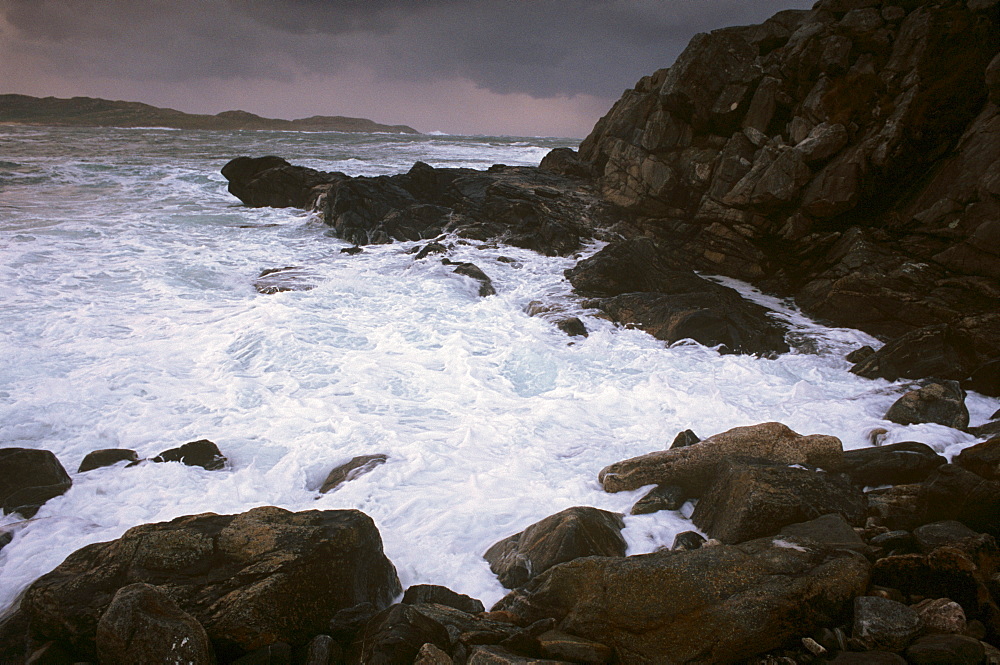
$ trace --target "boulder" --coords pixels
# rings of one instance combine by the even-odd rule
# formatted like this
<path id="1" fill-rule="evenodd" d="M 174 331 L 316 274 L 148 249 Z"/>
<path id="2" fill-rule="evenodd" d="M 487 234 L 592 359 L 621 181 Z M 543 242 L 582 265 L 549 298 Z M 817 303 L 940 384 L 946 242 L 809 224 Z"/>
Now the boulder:
<path id="1" fill-rule="evenodd" d="M 97 624 L 95 642 L 99 662 L 111 665 L 131 665 L 138 662 L 187 663 L 195 665 L 209 665 L 215 662 L 214 653 L 204 628 L 191 615 L 184 611 L 168 596 L 155 586 L 144 583 L 136 583 L 122 587 L 117 591 Z"/>
<path id="2" fill-rule="evenodd" d="M 593 665 L 601 665 L 605 663 L 613 662 L 614 656 L 612 649 L 602 644 L 555 630 L 551 630 L 541 634 L 538 639 L 542 655 L 555 660 Z"/>
<path id="3" fill-rule="evenodd" d="M 925 482 L 919 500 L 921 523 L 949 520 L 958 520 L 970 528 L 979 532 L 986 532 L 1000 538 L 1000 481 L 987 480 L 954 464 L 939 466 Z"/>
<path id="4" fill-rule="evenodd" d="M 707 540 L 700 534 L 694 531 L 686 531 L 677 534 L 670 548 L 671 551 L 682 550 L 693 550 L 698 549 L 706 544 Z"/>
<path id="5" fill-rule="evenodd" d="M 854 553 L 832 552 L 814 545 L 782 546 L 769 537 L 737 545 L 723 545 L 688 551 L 664 552 L 620 558 L 590 557 L 555 566 L 502 599 L 492 609 L 512 612 L 527 622 L 549 617 L 557 620 L 559 630 L 610 646 L 624 665 L 653 662 L 732 662 L 776 648 L 823 625 L 839 623 L 850 610 L 852 599 L 866 588 L 869 563 Z"/>
<path id="6" fill-rule="evenodd" d="M 332 176 L 309 168 L 291 165 L 285 160 L 276 156 L 254 157 L 242 156 L 229 161 L 222 169 L 222 174 L 229 182 L 228 191 L 248 205 L 256 207 L 292 207 L 305 208 L 309 203 L 315 187 L 329 181 Z M 340 174 L 334 176 L 347 177 Z"/>
<path id="7" fill-rule="evenodd" d="M 413 662 L 413 665 L 453 665 L 453 659 L 444 651 L 431 643 L 423 644 Z"/>
<path id="8" fill-rule="evenodd" d="M 621 515 L 589 507 L 573 507 L 550 516 L 520 532 L 502 540 L 490 547 L 484 555 L 500 582 L 507 588 L 517 588 L 554 565 L 581 557 L 594 556 L 624 556 L 627 546 L 620 533 L 624 525 Z"/>
<path id="9" fill-rule="evenodd" d="M 691 517 L 692 521 L 710 537 L 726 543 L 736 543 L 777 533 L 784 526 L 814 519 L 830 513 L 838 513 L 850 524 L 859 526 L 864 522 L 866 506 L 864 496 L 860 489 L 835 476 L 802 468 L 728 461 L 718 466 L 712 485 L 700 498 Z"/>
<path id="10" fill-rule="evenodd" d="M 925 636 L 915 641 L 905 652 L 907 660 L 911 665 L 935 665 L 945 663 L 949 665 L 979 665 L 984 661 L 985 651 L 983 644 L 975 638 L 962 635 L 937 634 Z"/>
<path id="11" fill-rule="evenodd" d="M 334 665 L 343 660 L 343 654 L 340 646 L 330 635 L 318 635 L 311 640 L 307 646 L 303 665 Z"/>
<path id="12" fill-rule="evenodd" d="M 927 631 L 931 633 L 963 634 L 967 627 L 966 617 L 961 605 L 947 598 L 927 598 L 912 607 L 919 615 Z"/>
<path id="13" fill-rule="evenodd" d="M 435 603 L 448 606 L 470 614 L 474 614 L 485 611 L 483 603 L 477 599 L 453 591 L 443 586 L 423 584 L 409 586 L 404 593 L 401 603 L 411 604 Z"/>
<path id="14" fill-rule="evenodd" d="M 928 445 L 916 442 L 901 442 L 887 445 L 844 451 L 841 471 L 850 477 L 853 483 L 863 486 L 895 485 L 919 482 L 925 479 L 933 470 L 948 462 L 945 458 L 939 455 Z"/>
<path id="15" fill-rule="evenodd" d="M 1000 437 L 995 437 L 989 440 L 964 449 L 954 458 L 954 463 L 961 467 L 989 480 L 1000 481 Z"/>
<path id="16" fill-rule="evenodd" d="M 700 497 L 712 482 L 717 465 L 728 459 L 748 458 L 781 464 L 800 464 L 836 471 L 842 463 L 843 452 L 840 440 L 835 437 L 823 435 L 799 435 L 783 424 L 774 422 L 732 429 L 708 438 L 693 446 L 656 452 L 615 463 L 601 470 L 598 477 L 606 492 L 615 492 L 637 489 L 645 485 L 660 484 L 681 486 L 690 497 Z"/>
<path id="17" fill-rule="evenodd" d="M 369 472 L 387 461 L 388 456 L 383 453 L 357 456 L 331 470 L 320 489 L 320 493 L 328 493 L 341 485 Z"/>
<path id="18" fill-rule="evenodd" d="M 542 159 L 539 165 L 540 169 L 554 172 L 563 175 L 584 178 L 592 178 L 593 170 L 589 163 L 580 159 L 578 153 L 570 148 L 555 148 L 546 154 Z"/>
<path id="19" fill-rule="evenodd" d="M 964 401 L 966 394 L 957 381 L 931 382 L 919 389 L 906 393 L 891 406 L 884 416 L 886 420 L 904 425 L 924 423 L 934 423 L 963 430 L 969 425 L 969 413 Z"/>
<path id="20" fill-rule="evenodd" d="M 860 596 L 854 599 L 853 637 L 870 650 L 901 651 L 917 637 L 923 629 L 923 624 L 918 613 L 914 609 L 896 601 L 876 596 Z"/>
<path id="21" fill-rule="evenodd" d="M 372 618 L 365 628 L 360 647 L 360 663 L 381 663 L 387 665 L 411 665 L 424 644 L 431 644 L 444 651 L 450 649 L 450 638 L 445 626 L 405 604 L 396 604 L 387 608 Z"/>
<path id="22" fill-rule="evenodd" d="M 293 650 L 291 646 L 283 642 L 277 642 L 256 650 L 237 659 L 232 661 L 232 665 L 293 665 Z"/>
<path id="23" fill-rule="evenodd" d="M 32 583 L 21 602 L 36 638 L 58 640 L 88 660 L 96 657 L 95 634 L 99 620 L 120 588 L 139 582 L 154 584 L 203 625 L 220 659 L 232 658 L 279 641 L 304 646 L 314 635 L 327 633 L 328 624 L 338 611 L 365 602 L 384 608 L 401 590 L 394 568 L 382 553 L 381 539 L 371 519 L 356 510 L 291 512 L 273 507 L 260 507 L 238 515 L 199 515 L 131 528 L 119 540 L 89 545 L 70 555 L 61 565 Z"/>
<path id="24" fill-rule="evenodd" d="M 632 506 L 630 514 L 635 515 L 649 514 L 663 510 L 679 510 L 688 498 L 681 487 L 674 485 L 657 485 Z"/>
<path id="25" fill-rule="evenodd" d="M 913 530 L 913 537 L 919 551 L 928 553 L 940 547 L 959 543 L 964 540 L 977 537 L 978 533 L 960 522 L 953 520 L 946 520 L 922 525 Z"/>
<path id="26" fill-rule="evenodd" d="M 33 517 L 44 503 L 50 499 L 63 494 L 71 487 L 72 481 L 55 455 L 51 451 L 20 448 L 0 448 L 0 505 L 4 514 L 17 512 L 27 518 Z"/>
<path id="27" fill-rule="evenodd" d="M 480 297 L 485 297 L 497 294 L 490 277 L 473 263 L 467 262 L 455 262 L 448 259 L 442 259 L 442 264 L 453 266 L 452 270 L 454 273 L 468 277 L 478 283 L 478 293 Z"/>
<path id="28" fill-rule="evenodd" d="M 678 433 L 671 444 L 670 449 L 681 448 L 698 443 L 701 440 L 692 430 L 688 429 Z"/>
<path id="29" fill-rule="evenodd" d="M 795 539 L 806 539 L 820 543 L 825 547 L 832 549 L 842 549 L 856 551 L 863 554 L 869 553 L 870 549 L 847 520 L 839 513 L 829 513 L 815 519 L 804 522 L 795 523 L 784 526 L 778 532 L 778 536 L 785 536 Z"/>
<path id="30" fill-rule="evenodd" d="M 219 470 L 224 468 L 227 460 L 215 443 L 206 439 L 202 439 L 184 444 L 177 448 L 170 449 L 161 453 L 152 459 L 153 462 L 180 462 L 189 466 L 198 466 L 208 470 Z"/>
<path id="31" fill-rule="evenodd" d="M 472 649 L 466 665 L 571 665 L 565 661 L 560 661 L 543 658 L 521 656 L 499 646 L 477 646 Z"/>
<path id="32" fill-rule="evenodd" d="M 113 465 L 119 462 L 124 461 L 131 463 L 135 463 L 139 461 L 136 451 L 125 449 L 101 449 L 89 453 L 85 456 L 78 469 L 78 473 L 89 471 L 94 469 Z"/>

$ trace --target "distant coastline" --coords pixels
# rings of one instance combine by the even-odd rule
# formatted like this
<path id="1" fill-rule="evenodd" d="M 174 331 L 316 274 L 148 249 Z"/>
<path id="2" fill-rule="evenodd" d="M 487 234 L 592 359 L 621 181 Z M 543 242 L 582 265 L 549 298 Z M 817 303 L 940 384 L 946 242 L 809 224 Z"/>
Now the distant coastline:
<path id="1" fill-rule="evenodd" d="M 367 119 L 339 116 L 315 116 L 293 120 L 265 118 L 242 110 L 226 111 L 215 115 L 191 114 L 167 108 L 161 108 L 138 102 L 116 101 L 85 97 L 75 97 L 68 99 L 49 97 L 41 98 L 16 94 L 0 95 L 0 124 L 92 127 L 149 128 L 154 127 L 176 129 L 329 131 L 368 133 L 380 132 L 391 133 L 420 134 L 417 130 L 405 125 L 385 125 Z"/>

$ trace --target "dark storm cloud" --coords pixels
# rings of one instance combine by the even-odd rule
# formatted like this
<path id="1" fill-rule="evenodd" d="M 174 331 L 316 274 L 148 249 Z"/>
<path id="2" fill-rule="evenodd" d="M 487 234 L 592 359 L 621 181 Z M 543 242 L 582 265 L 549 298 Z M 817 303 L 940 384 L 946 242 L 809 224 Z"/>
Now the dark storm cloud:
<path id="1" fill-rule="evenodd" d="M 348 68 L 366 68 L 381 77 L 410 81 L 464 78 L 495 93 L 526 93 L 535 97 L 582 94 L 612 98 L 640 76 L 670 64 L 694 33 L 728 25 L 760 21 L 780 9 L 809 6 L 804 0 L 534 0 L 45 0 L 0 0 L 0 12 L 14 31 L 18 49 L 32 56 L 35 62 L 69 75 L 80 74 L 174 81 L 213 78 L 248 78 L 286 80 L 300 74 L 334 74 Z"/>

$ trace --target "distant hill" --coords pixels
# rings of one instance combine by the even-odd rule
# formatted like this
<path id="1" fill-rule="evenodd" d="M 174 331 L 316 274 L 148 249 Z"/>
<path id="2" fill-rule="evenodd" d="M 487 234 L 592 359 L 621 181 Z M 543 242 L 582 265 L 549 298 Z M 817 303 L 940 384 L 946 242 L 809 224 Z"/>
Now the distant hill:
<path id="1" fill-rule="evenodd" d="M 376 132 L 418 134 L 417 130 L 405 125 L 383 125 L 367 119 L 338 116 L 316 116 L 294 120 L 264 118 L 245 111 L 227 111 L 214 115 L 191 114 L 167 108 L 160 108 L 137 102 L 115 101 L 85 97 L 66 99 L 51 97 L 42 98 L 13 94 L 0 95 L 0 123 L 31 125 L 98 127 L 163 127 L 183 129 L 329 131 L 369 133 Z"/>

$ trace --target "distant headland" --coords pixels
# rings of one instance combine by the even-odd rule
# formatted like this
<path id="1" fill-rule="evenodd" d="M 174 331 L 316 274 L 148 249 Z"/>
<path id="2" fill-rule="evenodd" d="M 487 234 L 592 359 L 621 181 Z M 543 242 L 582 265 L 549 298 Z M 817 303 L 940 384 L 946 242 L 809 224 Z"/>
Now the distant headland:
<path id="1" fill-rule="evenodd" d="M 40 98 L 16 94 L 0 95 L 0 124 L 94 127 L 161 127 L 181 129 L 327 131 L 370 133 L 375 132 L 419 134 L 417 130 L 405 125 L 384 125 L 367 119 L 338 116 L 315 116 L 293 120 L 274 119 L 266 118 L 241 110 L 226 111 L 215 115 L 191 114 L 167 108 L 161 108 L 138 102 L 118 101 L 84 97 L 66 99 L 51 97 Z"/>

